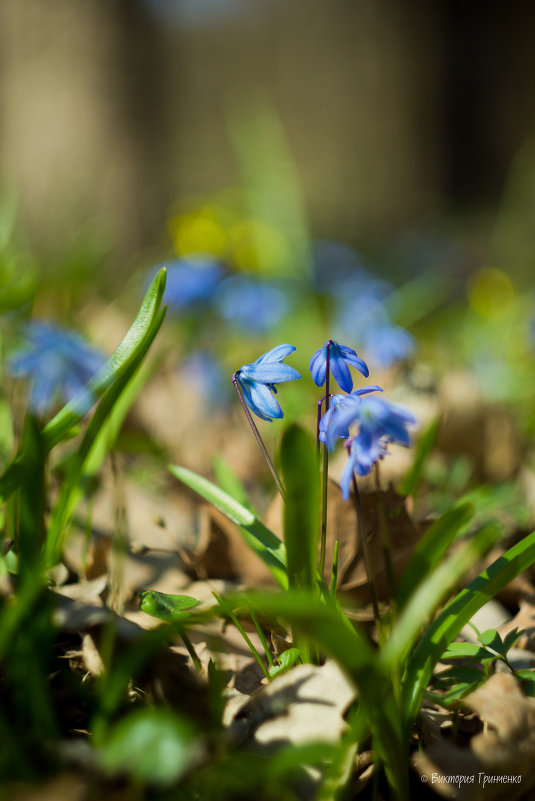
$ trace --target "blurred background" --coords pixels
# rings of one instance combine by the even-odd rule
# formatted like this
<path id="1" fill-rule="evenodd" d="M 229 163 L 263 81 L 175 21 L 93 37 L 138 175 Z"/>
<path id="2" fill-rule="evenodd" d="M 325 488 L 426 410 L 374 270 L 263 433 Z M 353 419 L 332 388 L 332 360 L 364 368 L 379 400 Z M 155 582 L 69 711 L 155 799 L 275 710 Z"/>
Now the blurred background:
<path id="1" fill-rule="evenodd" d="M 523 432 L 534 431 L 534 308 L 533 297 L 535 181 L 535 5 L 521 2 L 504 5 L 482 0 L 414 0 L 410 4 L 384 0 L 119 0 L 2 0 L 0 7 L 0 305 L 3 311 L 54 319 L 82 330 L 108 352 L 117 344 L 157 264 L 169 266 L 167 342 L 190 382 L 197 376 L 201 394 L 220 409 L 229 403 L 228 374 L 281 341 L 297 345 L 296 365 L 306 376 L 310 356 L 330 335 L 359 350 L 375 371 L 370 380 L 418 394 L 465 410 L 483 399 L 501 409 L 509 404 Z M 181 391 L 176 387 L 171 415 L 167 395 L 157 416 L 158 392 L 144 394 L 155 437 L 168 438 L 179 408 L 190 422 Z M 520 461 L 513 444 L 505 455 L 494 456 L 494 478 L 513 474 Z M 287 387 L 285 416 L 299 418 L 306 390 Z M 512 425 L 494 420 L 486 428 L 505 437 Z M 123 316 L 108 305 L 118 295 Z"/>

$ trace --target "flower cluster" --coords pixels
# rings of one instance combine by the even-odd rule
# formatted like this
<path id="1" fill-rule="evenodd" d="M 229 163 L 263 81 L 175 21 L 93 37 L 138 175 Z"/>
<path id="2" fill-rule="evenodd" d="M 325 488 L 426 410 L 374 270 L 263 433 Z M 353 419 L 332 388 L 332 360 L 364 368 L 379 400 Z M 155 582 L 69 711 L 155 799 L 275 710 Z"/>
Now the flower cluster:
<path id="1" fill-rule="evenodd" d="M 376 385 L 370 385 L 353 390 L 353 380 L 348 366 L 356 367 L 365 377 L 369 375 L 367 366 L 353 349 L 330 340 L 312 356 L 309 368 L 315 383 L 319 386 L 327 383 L 329 371 L 346 394 L 335 394 L 330 396 L 330 403 L 318 426 L 318 439 L 331 451 L 338 439 L 345 439 L 349 457 L 341 479 L 342 496 L 348 499 L 354 474 L 363 476 L 369 474 L 374 464 L 385 455 L 388 443 L 397 443 L 407 447 L 410 443 L 407 427 L 416 422 L 413 416 L 404 409 L 377 396 L 365 397 L 371 393 L 382 392 L 382 388 Z M 276 384 L 301 377 L 294 368 L 282 363 L 283 359 L 296 350 L 293 346 L 285 344 L 274 348 L 251 364 L 244 365 L 234 375 L 233 380 L 245 403 L 260 419 L 269 420 L 284 417 L 281 408 L 274 396 Z M 358 424 L 358 433 L 350 437 L 350 428 Z"/>
<path id="2" fill-rule="evenodd" d="M 57 400 L 66 401 L 79 400 L 82 405 L 89 408 L 93 401 L 89 394 L 88 383 L 104 364 L 106 358 L 102 352 L 83 339 L 79 334 L 61 328 L 46 322 L 32 322 L 27 327 L 25 333 L 26 345 L 12 355 L 8 362 L 8 369 L 12 376 L 31 379 L 29 406 L 35 414 L 42 415 L 48 411 Z"/>

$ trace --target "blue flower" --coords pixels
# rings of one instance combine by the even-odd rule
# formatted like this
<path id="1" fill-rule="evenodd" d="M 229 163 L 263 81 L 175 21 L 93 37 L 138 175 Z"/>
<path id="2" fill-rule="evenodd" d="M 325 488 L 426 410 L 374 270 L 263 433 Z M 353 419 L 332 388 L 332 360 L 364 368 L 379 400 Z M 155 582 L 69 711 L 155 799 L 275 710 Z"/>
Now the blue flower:
<path id="1" fill-rule="evenodd" d="M 406 447 L 410 446 L 410 437 L 406 427 L 416 422 L 415 418 L 403 408 L 377 397 L 369 397 L 356 404 L 347 404 L 342 407 L 338 406 L 339 411 L 335 413 L 327 433 L 328 444 L 331 448 L 336 438 L 344 433 L 355 422 L 360 423 L 357 435 L 349 440 L 349 457 L 341 478 L 341 486 L 343 497 L 348 499 L 353 472 L 364 476 L 370 473 L 373 465 L 386 454 L 386 447 L 389 442 L 397 443 Z"/>
<path id="2" fill-rule="evenodd" d="M 100 350 L 89 344 L 77 333 L 63 329 L 46 322 L 33 322 L 28 325 L 26 332 L 28 346 L 11 355 L 8 364 L 8 371 L 15 377 L 29 378 L 32 382 L 29 400 L 30 407 L 35 414 L 42 415 L 58 400 L 66 402 L 76 399 L 89 408 L 93 402 L 87 384 L 105 363 L 106 357 Z"/>
<path id="3" fill-rule="evenodd" d="M 345 392 L 350 393 L 353 387 L 353 381 L 348 366 L 350 364 L 358 369 L 364 377 L 368 377 L 369 371 L 364 361 L 358 356 L 354 350 L 346 346 L 340 345 L 330 339 L 324 346 L 314 353 L 311 359 L 309 367 L 314 381 L 318 386 L 322 386 L 326 381 L 327 361 L 327 352 L 329 348 L 329 365 L 331 373 L 340 387 Z"/>
<path id="4" fill-rule="evenodd" d="M 416 346 L 415 340 L 409 332 L 392 322 L 389 316 L 385 300 L 379 293 L 367 290 L 361 291 L 357 296 L 356 292 L 348 292 L 340 300 L 340 304 L 337 314 L 338 329 L 345 336 L 349 336 L 358 340 L 362 345 L 362 349 L 372 364 L 377 367 L 386 368 L 412 355 Z"/>
<path id="5" fill-rule="evenodd" d="M 293 346 L 283 343 L 259 357 L 255 362 L 243 366 L 234 374 L 233 379 L 239 387 L 249 408 L 260 418 L 269 421 L 276 418 L 283 418 L 283 413 L 273 394 L 277 392 L 275 384 L 301 378 L 300 374 L 292 367 L 282 363 L 282 359 L 297 349 Z"/>
<path id="6" fill-rule="evenodd" d="M 327 432 L 334 416 L 335 410 L 339 408 L 341 404 L 349 403 L 360 404 L 360 396 L 376 391 L 383 392 L 382 388 L 377 385 L 370 385 L 368 386 L 359 388 L 347 395 L 339 394 L 331 395 L 330 403 L 330 407 L 326 413 L 322 416 L 319 426 L 319 438 L 321 442 L 327 443 Z M 339 438 L 345 438 L 349 437 L 349 427 L 347 426 L 345 430 L 338 433 Z"/>
<path id="7" fill-rule="evenodd" d="M 197 254 L 193 254 L 187 257 L 176 259 L 166 263 L 167 276 L 164 300 L 172 310 L 182 310 L 203 303 L 211 297 L 216 287 L 224 275 L 224 269 L 213 257 Z M 152 270 L 151 279 L 154 272 Z"/>
<path id="8" fill-rule="evenodd" d="M 219 289 L 216 301 L 216 306 L 224 319 L 247 331 L 264 332 L 272 328 L 287 312 L 289 308 L 289 301 L 287 293 L 276 283 L 252 279 L 248 277 L 235 275 L 228 278 L 224 281 Z"/>

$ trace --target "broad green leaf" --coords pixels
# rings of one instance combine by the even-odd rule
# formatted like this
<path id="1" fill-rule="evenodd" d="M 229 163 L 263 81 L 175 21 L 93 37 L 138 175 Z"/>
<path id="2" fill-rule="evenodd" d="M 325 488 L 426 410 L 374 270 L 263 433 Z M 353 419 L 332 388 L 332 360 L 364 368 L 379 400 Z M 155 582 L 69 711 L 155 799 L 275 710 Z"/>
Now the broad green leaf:
<path id="1" fill-rule="evenodd" d="M 140 609 L 147 614 L 167 622 L 183 622 L 190 614 L 190 610 L 201 603 L 197 599 L 184 595 L 173 595 L 150 590 L 140 592 Z"/>
<path id="2" fill-rule="evenodd" d="M 489 629 L 479 634 L 478 637 L 479 642 L 488 647 L 496 651 L 501 655 L 505 655 L 506 653 L 502 639 L 498 632 L 494 629 Z"/>
<path id="3" fill-rule="evenodd" d="M 153 339 L 163 319 L 163 312 L 160 308 L 165 286 L 166 272 L 163 268 L 156 276 L 146 294 L 135 321 L 121 343 L 98 374 L 88 385 L 90 395 L 95 401 L 105 393 L 114 384 L 121 382 L 124 388 L 123 377 L 126 373 L 129 378 L 136 372 L 130 368 L 134 362 L 139 366 L 139 352 L 145 348 L 146 342 Z M 72 429 L 89 410 L 88 404 L 80 405 L 79 401 L 74 400 L 65 406 L 43 429 L 44 445 L 47 452 L 65 438 L 70 437 Z M 19 487 L 24 477 L 24 454 L 20 451 L 0 478 L 0 497 L 5 499 Z"/>
<path id="4" fill-rule="evenodd" d="M 149 327 L 116 374 L 113 381 L 99 403 L 90 421 L 78 450 L 74 455 L 71 462 L 57 502 L 50 519 L 46 549 L 46 565 L 53 565 L 59 557 L 73 510 L 80 495 L 80 486 L 82 477 L 93 448 L 98 441 L 99 433 L 108 420 L 117 401 L 141 365 L 164 319 L 166 309 L 164 306 L 157 314 Z"/>
<path id="5" fill-rule="evenodd" d="M 300 657 L 300 652 L 299 648 L 294 647 L 286 649 L 278 658 L 279 665 L 272 665 L 269 669 L 269 673 L 272 678 L 276 676 L 284 673 L 297 663 Z"/>
<path id="6" fill-rule="evenodd" d="M 415 494 L 419 483 L 426 460 L 431 452 L 437 437 L 441 422 L 441 418 L 437 417 L 422 434 L 419 438 L 416 445 L 414 461 L 409 471 L 400 484 L 399 491 L 401 495 L 410 496 Z"/>
<path id="7" fill-rule="evenodd" d="M 196 738 L 192 725 L 170 710 L 149 708 L 138 710 L 122 718 L 113 728 L 105 745 L 99 751 L 100 758 L 105 768 L 112 773 L 127 774 L 138 782 L 164 786 L 172 784 L 186 771 L 197 755 Z"/>
<path id="8" fill-rule="evenodd" d="M 397 594 L 397 601 L 399 608 L 403 607 L 409 596 L 439 562 L 451 544 L 472 518 L 473 514 L 472 504 L 464 503 L 452 508 L 434 522 L 427 530 L 417 544 L 401 578 Z"/>
<path id="9" fill-rule="evenodd" d="M 318 542 L 319 501 L 319 474 L 316 448 L 312 439 L 305 430 L 296 424 L 291 424 L 284 433 L 281 444 L 280 459 L 283 481 L 286 491 L 286 497 L 284 507 L 284 533 L 287 561 L 288 578 L 290 587 L 297 589 L 310 589 L 316 585 Z"/>
<path id="10" fill-rule="evenodd" d="M 399 664 L 417 639 L 423 626 L 429 621 L 445 598 L 449 595 L 475 561 L 479 558 L 494 544 L 501 534 L 501 527 L 497 524 L 489 524 L 481 529 L 456 552 L 429 574 L 410 597 L 403 610 L 383 651 L 382 657 L 386 664 Z"/>
<path id="11" fill-rule="evenodd" d="M 285 590 L 288 586 L 288 581 L 286 567 L 286 555 L 284 546 L 278 537 L 259 521 L 252 512 L 213 483 L 186 468 L 172 465 L 168 468 L 175 477 L 219 509 L 233 522 L 238 526 L 246 543 L 262 560 L 270 570 L 280 586 Z"/>
<path id="12" fill-rule="evenodd" d="M 93 398 L 98 399 L 123 372 L 127 370 L 131 362 L 135 358 L 141 343 L 148 334 L 159 314 L 166 283 L 166 270 L 162 269 L 157 274 L 147 291 L 137 316 L 127 334 L 103 367 L 88 386 Z M 81 419 L 88 410 L 87 408 L 81 409 L 75 400 L 64 407 L 47 425 L 44 430 L 46 444 L 49 450 L 63 439 L 64 435 Z"/>
<path id="13" fill-rule="evenodd" d="M 469 658 L 476 658 L 492 657 L 496 656 L 476 643 L 470 642 L 457 642 L 453 641 L 449 646 L 442 656 L 441 661 L 446 659 Z"/>
<path id="14" fill-rule="evenodd" d="M 464 626 L 484 604 L 519 574 L 535 563 L 535 532 L 533 532 L 508 550 L 480 574 L 447 605 L 427 629 L 410 658 L 403 680 L 403 701 L 408 731 L 418 712 L 422 696 L 431 678 L 434 667 L 442 654 Z"/>

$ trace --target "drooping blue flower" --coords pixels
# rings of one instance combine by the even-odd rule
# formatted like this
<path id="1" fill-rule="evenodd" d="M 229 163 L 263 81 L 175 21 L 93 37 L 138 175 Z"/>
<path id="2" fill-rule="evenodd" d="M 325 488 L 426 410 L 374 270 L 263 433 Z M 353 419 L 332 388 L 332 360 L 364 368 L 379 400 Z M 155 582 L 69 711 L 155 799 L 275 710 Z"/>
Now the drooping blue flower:
<path id="1" fill-rule="evenodd" d="M 259 280 L 245 276 L 236 275 L 228 278 L 219 287 L 216 300 L 216 306 L 221 315 L 226 321 L 234 324 L 244 330 L 262 333 L 270 329 L 288 312 L 290 305 L 288 295 L 279 284 L 269 281 Z"/>
<path id="2" fill-rule="evenodd" d="M 57 401 L 69 402 L 78 399 L 83 407 L 91 408 L 93 400 L 87 385 L 89 381 L 105 363 L 106 357 L 100 350 L 91 345 L 76 332 L 66 330 L 46 322 L 32 322 L 27 327 L 25 334 L 27 346 L 12 354 L 8 362 L 8 369 L 12 376 L 31 379 L 29 406 L 35 414 L 42 415 Z"/>
<path id="3" fill-rule="evenodd" d="M 327 443 L 327 432 L 336 410 L 343 404 L 349 403 L 358 404 L 361 402 L 361 396 L 373 392 L 383 392 L 382 388 L 377 385 L 368 385 L 370 386 L 361 387 L 346 395 L 342 394 L 336 394 L 330 397 L 330 407 L 321 418 L 319 426 L 319 438 L 321 442 Z M 349 437 L 349 426 L 343 431 L 337 435 L 341 438 L 345 438 Z"/>
<path id="4" fill-rule="evenodd" d="M 317 386 L 321 386 L 326 382 L 327 360 L 327 353 L 329 348 L 329 365 L 330 371 L 341 389 L 349 394 L 353 388 L 353 381 L 347 364 L 357 367 L 364 377 L 368 377 L 369 371 L 364 361 L 358 356 L 354 350 L 346 346 L 340 345 L 332 340 L 330 340 L 311 357 L 309 368 L 313 379 Z"/>
<path id="5" fill-rule="evenodd" d="M 166 263 L 167 276 L 164 300 L 171 310 L 181 310 L 191 308 L 203 303 L 211 298 L 215 289 L 224 275 L 224 269 L 219 262 L 212 257 L 201 254 L 193 254 Z M 150 273 L 152 279 L 154 271 Z"/>
<path id="6" fill-rule="evenodd" d="M 243 366 L 234 374 L 233 379 L 238 385 L 249 408 L 261 419 L 269 421 L 276 418 L 283 418 L 283 413 L 273 393 L 277 391 L 276 384 L 301 378 L 300 374 L 293 367 L 282 363 L 282 359 L 297 349 L 293 346 L 283 343 L 259 357 L 255 362 Z"/>
<path id="7" fill-rule="evenodd" d="M 357 422 L 359 427 L 357 435 L 349 439 L 349 457 L 341 479 L 342 496 L 348 499 L 351 480 L 354 472 L 361 476 L 369 474 L 374 464 L 385 455 L 388 442 L 397 443 L 406 447 L 410 446 L 410 438 L 407 426 L 417 422 L 411 413 L 401 407 L 376 396 L 363 399 L 359 404 L 339 405 L 327 430 L 327 440 L 329 448 L 333 446 L 337 438 L 347 431 L 348 427 Z"/>

